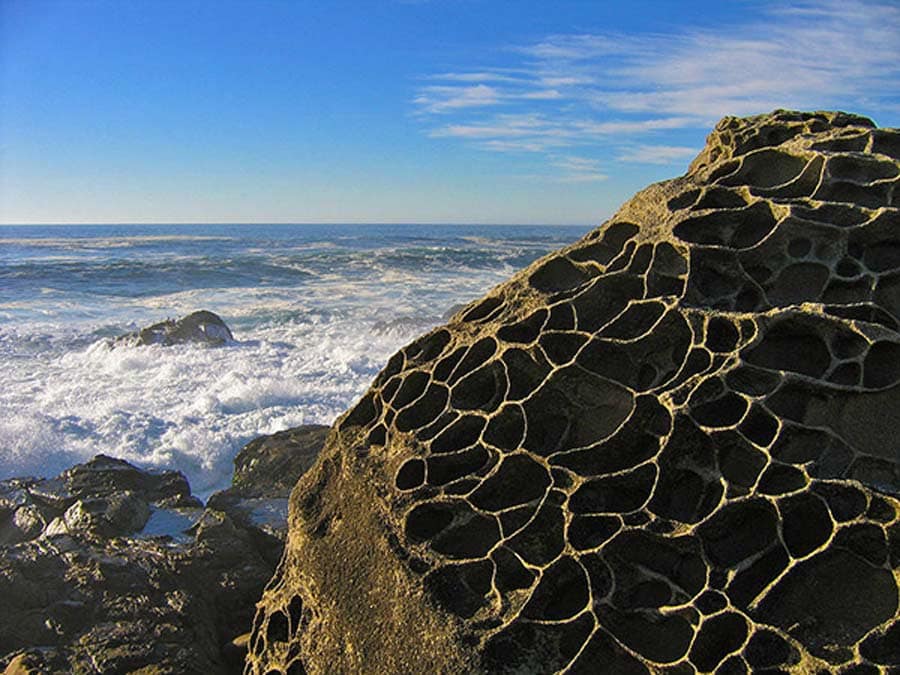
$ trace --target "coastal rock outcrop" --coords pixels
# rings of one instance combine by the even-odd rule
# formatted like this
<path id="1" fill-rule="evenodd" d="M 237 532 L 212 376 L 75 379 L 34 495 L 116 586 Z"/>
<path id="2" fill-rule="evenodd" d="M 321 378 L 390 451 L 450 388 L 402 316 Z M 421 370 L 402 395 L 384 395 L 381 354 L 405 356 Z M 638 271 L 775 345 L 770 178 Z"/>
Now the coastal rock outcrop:
<path id="1" fill-rule="evenodd" d="M 234 338 L 229 328 L 219 316 L 212 312 L 201 310 L 176 320 L 169 319 L 116 338 L 115 343 L 136 346 L 156 345 L 167 346 L 189 343 L 219 346 L 234 342 Z"/>
<path id="2" fill-rule="evenodd" d="M 182 473 L 145 471 L 121 460 L 100 455 L 51 479 L 10 479 L 0 484 L 0 672 L 15 673 L 125 672 L 184 673 L 225 673 L 241 671 L 246 648 L 245 639 L 257 601 L 281 554 L 286 530 L 286 480 L 296 481 L 322 445 L 324 427 L 302 427 L 249 443 L 236 458 L 234 487 L 210 498 L 206 508 L 192 494 Z"/>
<path id="3" fill-rule="evenodd" d="M 900 447 L 894 427 L 900 416 L 900 132 L 850 114 L 777 111 L 766 116 L 722 119 L 686 175 L 642 190 L 604 225 L 572 245 L 537 262 L 392 357 L 367 393 L 334 427 L 319 459 L 291 494 L 289 535 L 283 560 L 262 597 L 251 637 L 247 673 L 502 673 L 881 672 L 900 666 Z"/>

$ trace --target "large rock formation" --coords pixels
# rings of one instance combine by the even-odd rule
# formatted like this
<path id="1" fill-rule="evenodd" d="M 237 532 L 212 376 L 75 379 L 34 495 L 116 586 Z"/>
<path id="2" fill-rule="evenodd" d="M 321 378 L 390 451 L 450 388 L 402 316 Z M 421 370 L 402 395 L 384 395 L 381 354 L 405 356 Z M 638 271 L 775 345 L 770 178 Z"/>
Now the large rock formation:
<path id="1" fill-rule="evenodd" d="M 845 114 L 778 112 L 756 118 L 723 118 L 685 176 L 648 187 L 585 239 L 538 262 L 394 356 L 359 403 L 338 421 L 317 464 L 302 478 L 292 496 L 290 531 L 285 556 L 258 607 L 247 670 L 251 673 L 628 673 L 876 671 L 900 664 L 900 458 L 896 425 L 900 405 L 900 130 L 878 129 L 867 119 Z"/>
<path id="2" fill-rule="evenodd" d="M 286 532 L 287 479 L 293 482 L 306 470 L 324 438 L 325 427 L 303 427 L 251 442 L 236 458 L 233 488 L 213 496 L 204 510 L 181 473 L 144 471 L 121 460 L 99 456 L 52 479 L 13 479 L 0 482 L 0 671 L 9 675 L 29 673 L 225 673 L 241 671 L 246 650 L 246 639 L 256 602 L 280 557 Z"/>

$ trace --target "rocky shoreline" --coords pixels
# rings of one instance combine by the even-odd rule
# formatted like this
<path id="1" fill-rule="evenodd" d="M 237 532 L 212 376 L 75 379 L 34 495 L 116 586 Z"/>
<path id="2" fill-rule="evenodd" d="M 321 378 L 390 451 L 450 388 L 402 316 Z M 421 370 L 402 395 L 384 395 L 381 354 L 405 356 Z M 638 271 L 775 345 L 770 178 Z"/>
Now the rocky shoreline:
<path id="1" fill-rule="evenodd" d="M 256 605 L 281 556 L 287 531 L 287 498 L 300 475 L 313 463 L 325 440 L 329 427 L 310 425 L 255 439 L 236 455 L 232 487 L 211 496 L 205 505 L 192 494 L 187 480 L 180 472 L 143 470 L 124 461 L 101 455 L 49 479 L 19 478 L 0 481 L 0 657 L 4 673 L 134 672 L 175 673 L 241 673 L 246 651 L 246 637 Z"/>

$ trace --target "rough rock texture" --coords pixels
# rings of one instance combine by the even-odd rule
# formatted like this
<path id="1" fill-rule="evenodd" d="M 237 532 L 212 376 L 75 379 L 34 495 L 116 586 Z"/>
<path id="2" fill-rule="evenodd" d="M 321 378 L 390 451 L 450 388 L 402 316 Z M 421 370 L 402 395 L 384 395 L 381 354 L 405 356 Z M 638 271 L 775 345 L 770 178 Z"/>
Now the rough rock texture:
<path id="1" fill-rule="evenodd" d="M 224 512 L 236 523 L 250 533 L 256 545 L 273 567 L 282 555 L 287 532 L 288 498 L 299 477 L 312 466 L 325 442 L 329 427 L 320 425 L 306 425 L 255 439 L 242 448 L 234 460 L 234 471 L 231 488 L 212 494 L 207 503 L 208 508 Z"/>
<path id="2" fill-rule="evenodd" d="M 304 475 L 291 497 L 290 532 L 284 558 L 258 606 L 247 673 L 611 673 L 878 672 L 900 665 L 900 457 L 896 425 L 900 409 L 900 130 L 876 129 L 870 120 L 846 114 L 778 112 L 760 117 L 722 119 L 686 176 L 648 187 L 584 240 L 539 261 L 394 356 L 361 401 L 338 421 L 316 466 Z"/>
<path id="3" fill-rule="evenodd" d="M 168 319 L 137 331 L 116 338 L 115 342 L 138 346 L 155 345 L 168 346 L 187 343 L 205 344 L 211 346 L 219 346 L 233 342 L 234 338 L 229 328 L 219 316 L 209 311 L 196 311 L 178 320 Z"/>
<path id="4" fill-rule="evenodd" d="M 119 673 L 137 671 L 159 673 L 224 673 L 241 671 L 246 648 L 239 637 L 248 632 L 256 603 L 281 554 L 286 530 L 286 477 L 294 481 L 309 465 L 324 437 L 321 427 L 303 427 L 252 442 L 237 456 L 235 473 L 236 487 L 212 497 L 206 509 L 191 495 L 189 485 L 180 472 L 145 472 L 121 460 L 100 456 L 53 479 L 14 479 L 0 483 L 0 670 L 9 673 Z"/>

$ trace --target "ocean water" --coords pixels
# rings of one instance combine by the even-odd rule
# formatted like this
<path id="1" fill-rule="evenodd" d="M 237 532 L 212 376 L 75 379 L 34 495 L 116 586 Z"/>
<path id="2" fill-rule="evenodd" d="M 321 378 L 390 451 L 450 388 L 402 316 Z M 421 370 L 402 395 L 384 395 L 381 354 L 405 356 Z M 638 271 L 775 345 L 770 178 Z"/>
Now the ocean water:
<path id="1" fill-rule="evenodd" d="M 145 466 L 175 468 L 187 474 L 195 493 L 203 496 L 229 484 L 233 458 L 242 445 L 257 436 L 308 423 L 329 424 L 364 392 L 391 354 L 418 335 L 443 322 L 452 308 L 475 299 L 538 257 L 582 236 L 590 228 L 541 226 L 131 225 L 123 226 L 0 226 L 0 479 L 26 475 L 49 476 L 101 452 Z M 232 329 L 237 343 L 216 349 L 199 346 L 113 346 L 110 338 L 168 318 L 176 318 L 201 308 L 218 313 Z"/>

